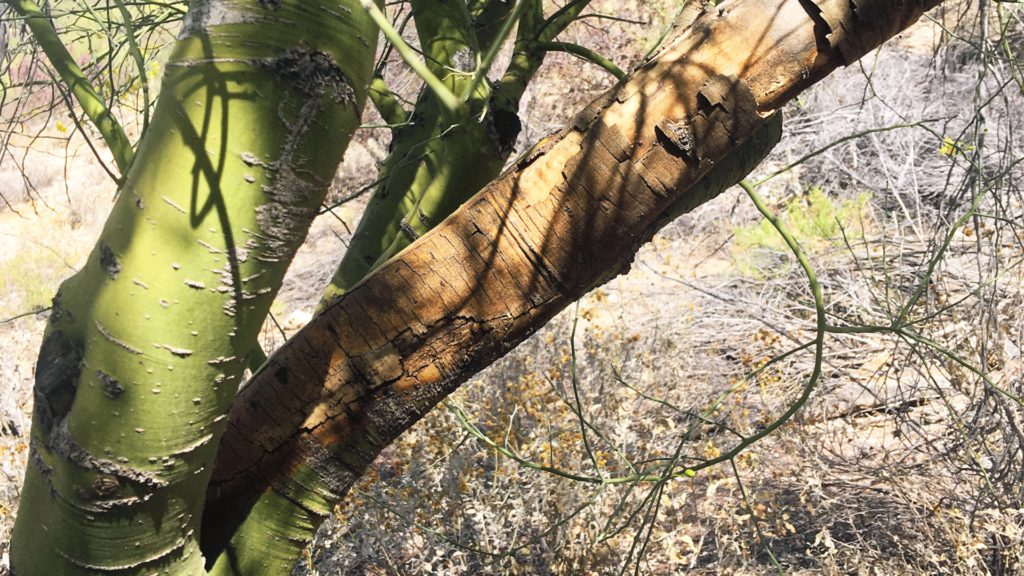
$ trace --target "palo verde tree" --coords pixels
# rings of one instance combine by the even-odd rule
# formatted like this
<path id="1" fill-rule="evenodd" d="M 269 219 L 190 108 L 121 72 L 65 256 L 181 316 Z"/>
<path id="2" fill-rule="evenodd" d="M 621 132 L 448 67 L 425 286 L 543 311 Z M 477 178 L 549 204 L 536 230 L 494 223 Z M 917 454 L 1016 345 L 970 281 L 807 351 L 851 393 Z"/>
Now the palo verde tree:
<path id="1" fill-rule="evenodd" d="M 628 76 L 589 50 L 555 41 L 588 3 L 575 0 L 547 15 L 540 0 L 412 0 L 409 5 L 419 39 L 422 61 L 378 5 L 368 0 L 195 0 L 184 18 L 151 120 L 134 149 L 40 7 L 29 0 L 8 0 L 9 7 L 32 33 L 66 86 L 112 150 L 120 174 L 118 200 L 86 267 L 60 286 L 37 364 L 31 453 L 11 552 L 14 574 L 287 574 L 316 529 L 377 454 L 462 382 L 515 346 L 573 300 L 617 274 L 659 227 L 741 180 L 779 139 L 777 109 L 837 67 L 850 64 L 910 24 L 939 1 L 733 0 L 713 7 L 691 0 L 680 13 L 675 38 Z M 320 206 L 368 95 L 393 131 L 392 147 L 369 205 L 312 323 L 265 362 L 255 339 L 290 261 Z M 569 50 L 616 72 L 620 83 L 577 115 L 563 131 L 537 144 L 499 177 L 519 130 L 518 101 L 549 50 Z M 387 86 L 380 65 L 374 66 L 378 30 L 426 83 L 410 110 Z M 694 473 L 672 462 L 600 482 L 645 482 Z M 498 49 L 515 32 L 511 61 L 497 82 L 488 77 Z M 239 393 L 244 368 L 259 367 Z M 128 8 L 117 2 L 126 30 L 131 28 Z"/>

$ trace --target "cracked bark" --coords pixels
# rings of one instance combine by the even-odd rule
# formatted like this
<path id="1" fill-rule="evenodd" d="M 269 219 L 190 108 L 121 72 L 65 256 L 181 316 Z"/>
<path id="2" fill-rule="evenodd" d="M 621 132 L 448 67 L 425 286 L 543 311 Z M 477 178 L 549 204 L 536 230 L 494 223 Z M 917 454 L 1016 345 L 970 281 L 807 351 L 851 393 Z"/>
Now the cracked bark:
<path id="1" fill-rule="evenodd" d="M 277 352 L 240 393 L 230 413 L 207 498 L 202 548 L 209 559 L 234 555 L 274 537 L 273 524 L 238 538 L 238 527 L 273 512 L 297 525 L 292 537 L 307 539 L 377 453 L 473 374 L 507 352 L 590 288 L 625 270 L 639 245 L 650 238 L 669 213 L 693 208 L 720 191 L 694 184 L 764 123 L 765 119 L 804 89 L 912 23 L 940 0 L 819 0 L 751 0 L 722 3 L 698 20 L 656 59 L 582 111 L 567 128 L 538 147 L 439 226 L 345 294 Z"/>

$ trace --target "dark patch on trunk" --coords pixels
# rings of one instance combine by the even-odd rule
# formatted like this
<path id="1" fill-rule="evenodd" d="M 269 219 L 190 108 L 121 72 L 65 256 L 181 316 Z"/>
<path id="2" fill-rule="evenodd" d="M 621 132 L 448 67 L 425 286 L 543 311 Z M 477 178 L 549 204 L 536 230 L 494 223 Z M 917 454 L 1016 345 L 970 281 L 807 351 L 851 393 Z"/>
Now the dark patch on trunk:
<path id="1" fill-rule="evenodd" d="M 274 376 L 277 381 L 283 385 L 287 385 L 288 381 L 289 372 L 287 366 L 281 365 L 274 372 Z"/>
<path id="2" fill-rule="evenodd" d="M 414 242 L 420 238 L 419 233 L 403 218 L 400 224 L 400 231 L 408 238 L 410 242 Z"/>
<path id="3" fill-rule="evenodd" d="M 51 501 L 55 500 L 60 496 L 53 484 L 53 468 L 47 464 L 35 440 L 30 440 L 29 447 L 30 456 L 29 460 L 37 469 L 45 482 L 48 489 Z"/>
<path id="4" fill-rule="evenodd" d="M 53 468 L 46 463 L 41 453 L 33 442 L 30 446 L 30 459 L 39 471 L 48 484 L 51 482 L 53 472 Z M 56 495 L 51 483 L 50 487 L 52 498 Z"/>
<path id="5" fill-rule="evenodd" d="M 514 151 L 515 144 L 522 127 L 521 122 L 516 112 L 498 108 L 494 108 L 486 117 L 486 123 L 487 135 L 494 146 L 498 158 L 504 160 Z"/>
<path id="6" fill-rule="evenodd" d="M 262 61 L 260 65 L 275 75 L 278 79 L 307 96 L 319 98 L 330 91 L 336 104 L 345 105 L 352 103 L 355 98 L 354 93 L 344 74 L 331 55 L 321 50 L 294 48 L 288 50 L 280 57 Z"/>
<path id="7" fill-rule="evenodd" d="M 417 215 L 420 221 L 425 227 L 430 228 L 431 226 L 431 220 L 427 215 L 421 208 L 417 207 Z"/>
<path id="8" fill-rule="evenodd" d="M 46 434 L 50 433 L 55 422 L 61 420 L 69 413 L 75 397 L 83 355 L 83 350 L 62 331 L 54 330 L 44 339 L 36 366 L 34 391 L 35 405 L 35 416 Z"/>
<path id="9" fill-rule="evenodd" d="M 273 11 L 280 11 L 283 7 L 281 0 L 258 0 L 259 5 L 263 8 Z"/>
<path id="10" fill-rule="evenodd" d="M 121 265 L 112 249 L 106 244 L 101 241 L 99 244 L 100 250 L 100 264 L 104 271 L 110 276 L 112 280 L 116 280 L 122 269 Z"/>
<path id="11" fill-rule="evenodd" d="M 61 290 L 58 290 L 57 294 L 53 297 L 50 316 L 50 321 L 51 325 L 55 325 L 65 318 L 70 322 L 74 322 L 74 317 L 71 311 L 64 309 L 62 305 L 62 298 L 63 296 Z"/>
<path id="12" fill-rule="evenodd" d="M 107 398 L 114 399 L 120 396 L 125 390 L 124 386 L 116 379 L 101 370 L 97 370 L 96 373 L 104 394 Z"/>

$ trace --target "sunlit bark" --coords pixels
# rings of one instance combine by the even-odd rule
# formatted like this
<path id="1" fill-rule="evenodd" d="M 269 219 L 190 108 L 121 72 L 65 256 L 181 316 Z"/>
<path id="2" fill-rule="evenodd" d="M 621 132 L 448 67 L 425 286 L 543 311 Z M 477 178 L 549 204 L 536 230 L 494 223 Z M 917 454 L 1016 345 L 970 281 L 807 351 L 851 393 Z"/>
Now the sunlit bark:
<path id="1" fill-rule="evenodd" d="M 350 137 L 357 125 L 371 70 L 377 33 L 357 2 L 199 0 L 193 3 L 169 62 L 158 107 L 98 243 L 83 270 L 65 282 L 57 294 L 37 366 L 31 452 L 12 543 L 12 571 L 20 576 L 79 574 L 204 574 L 204 564 L 198 545 L 203 499 L 228 407 L 234 399 L 247 358 L 286 269 L 320 205 Z"/>

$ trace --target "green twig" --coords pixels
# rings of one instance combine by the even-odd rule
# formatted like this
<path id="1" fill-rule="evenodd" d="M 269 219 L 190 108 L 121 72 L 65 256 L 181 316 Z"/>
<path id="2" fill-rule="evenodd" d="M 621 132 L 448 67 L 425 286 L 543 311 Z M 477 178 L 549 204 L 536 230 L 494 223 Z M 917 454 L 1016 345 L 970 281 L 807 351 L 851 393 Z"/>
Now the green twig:
<path id="1" fill-rule="evenodd" d="M 123 176 L 127 170 L 134 153 L 132 146 L 123 129 L 62 42 L 47 17 L 32 0 L 5 0 L 8 5 L 23 18 L 39 45 L 44 51 L 63 82 L 66 84 L 85 113 L 92 121 L 112 152 L 114 160 Z"/>
<path id="2" fill-rule="evenodd" d="M 852 134 L 834 141 L 821 148 L 803 156 L 792 163 L 752 183 L 751 186 L 756 187 L 788 171 L 812 158 L 822 154 L 831 149 L 841 144 L 870 134 L 889 131 L 903 128 L 916 127 L 920 126 L 927 129 L 926 123 L 932 120 L 923 120 L 921 121 L 895 125 L 872 129 Z"/>
<path id="3" fill-rule="evenodd" d="M 402 58 L 436 95 L 441 103 L 451 112 L 460 115 L 465 114 L 469 108 L 453 94 L 427 67 L 416 55 L 415 50 L 404 41 L 401 36 L 392 26 L 388 19 L 372 0 L 362 0 L 362 6 Z"/>
<path id="4" fill-rule="evenodd" d="M 667 25 L 661 33 L 659 37 L 647 52 L 640 59 L 638 64 L 641 65 L 645 64 L 648 60 L 662 45 L 670 33 L 677 28 L 676 21 L 682 16 L 683 12 L 689 8 L 689 4 L 696 0 L 686 0 L 680 7 L 672 22 Z"/>
<path id="5" fill-rule="evenodd" d="M 7 318 L 0 320 L 0 325 L 9 323 L 21 318 L 35 315 L 51 310 L 52 307 L 45 307 L 26 312 Z"/>
<path id="6" fill-rule="evenodd" d="M 130 13 L 122 0 L 114 0 L 120 12 L 124 25 L 130 53 L 135 61 L 137 69 L 140 85 L 143 93 L 143 126 L 142 133 L 144 134 L 148 127 L 149 123 L 150 100 L 148 80 L 146 78 L 145 61 L 142 53 L 136 41 L 134 29 L 132 23 L 132 18 Z"/>
<path id="7" fill-rule="evenodd" d="M 616 66 L 615 63 L 592 50 L 577 44 L 565 42 L 549 42 L 539 41 L 532 44 L 535 49 L 547 51 L 557 51 L 569 53 L 599 66 L 607 71 L 620 81 L 626 77 L 626 73 Z"/>
<path id="8" fill-rule="evenodd" d="M 543 23 L 536 32 L 536 41 L 548 41 L 552 40 L 559 34 L 570 24 L 577 19 L 582 10 L 590 3 L 590 0 L 572 0 L 566 4 L 547 19 Z"/>
<path id="9" fill-rule="evenodd" d="M 803 406 L 809 398 L 820 377 L 823 360 L 824 339 L 828 331 L 824 301 L 816 275 L 805 254 L 788 228 L 767 206 L 754 189 L 753 185 L 741 180 L 740 185 L 759 211 L 783 238 L 805 272 L 814 300 L 816 315 L 816 330 L 814 367 L 801 395 L 780 417 L 760 431 L 746 438 L 729 451 L 692 467 L 693 472 L 733 459 L 749 446 L 775 431 L 793 417 Z"/>
<path id="10" fill-rule="evenodd" d="M 462 95 L 462 100 L 468 100 L 474 94 L 481 83 L 486 78 L 491 66 L 499 51 L 502 45 L 511 32 L 513 25 L 517 22 L 524 11 L 531 3 L 527 1 L 520 0 L 502 26 L 498 34 L 491 43 L 486 53 L 483 57 L 470 83 Z"/>
<path id="11" fill-rule="evenodd" d="M 583 413 L 583 407 L 579 392 L 579 386 L 577 370 L 577 359 L 575 343 L 576 333 L 579 317 L 580 300 L 576 301 L 575 313 L 570 338 L 570 351 L 571 357 L 570 372 L 572 388 L 575 401 L 577 407 L 576 411 L 580 424 L 580 428 L 584 447 L 595 469 L 597 476 L 603 480 L 603 475 L 588 438 L 587 427 Z"/>

